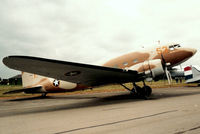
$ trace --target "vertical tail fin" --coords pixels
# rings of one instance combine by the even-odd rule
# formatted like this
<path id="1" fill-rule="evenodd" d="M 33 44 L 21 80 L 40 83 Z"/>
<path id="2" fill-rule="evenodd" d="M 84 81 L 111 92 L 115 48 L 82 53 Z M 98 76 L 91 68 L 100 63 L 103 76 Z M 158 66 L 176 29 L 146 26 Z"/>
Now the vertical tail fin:
<path id="1" fill-rule="evenodd" d="M 184 68 L 185 80 L 186 78 L 186 83 L 199 83 L 200 81 L 200 71 L 194 67 L 189 66 L 189 67 Z"/>
<path id="2" fill-rule="evenodd" d="M 193 78 L 192 67 L 188 66 L 184 68 L 184 70 L 185 80 L 192 79 Z"/>
<path id="3" fill-rule="evenodd" d="M 41 80 L 45 78 L 42 76 L 37 75 L 25 72 L 22 72 L 22 84 L 24 88 L 31 87 L 41 86 L 42 85 L 38 85 Z"/>

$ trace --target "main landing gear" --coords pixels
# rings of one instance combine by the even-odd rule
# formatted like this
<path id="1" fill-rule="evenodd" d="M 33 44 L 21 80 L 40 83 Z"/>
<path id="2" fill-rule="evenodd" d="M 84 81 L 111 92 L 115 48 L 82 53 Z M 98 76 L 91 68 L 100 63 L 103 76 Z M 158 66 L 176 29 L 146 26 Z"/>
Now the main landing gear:
<path id="1" fill-rule="evenodd" d="M 134 88 L 130 89 L 124 85 L 122 84 L 121 84 L 123 87 L 131 92 L 131 94 L 135 95 L 141 98 L 148 99 L 150 96 L 152 92 L 152 91 L 151 87 L 147 86 L 143 80 L 143 84 L 144 86 L 142 88 L 134 83 L 133 82 L 133 87 Z"/>
<path id="2" fill-rule="evenodd" d="M 41 97 L 44 98 L 46 97 L 47 93 L 42 93 Z"/>

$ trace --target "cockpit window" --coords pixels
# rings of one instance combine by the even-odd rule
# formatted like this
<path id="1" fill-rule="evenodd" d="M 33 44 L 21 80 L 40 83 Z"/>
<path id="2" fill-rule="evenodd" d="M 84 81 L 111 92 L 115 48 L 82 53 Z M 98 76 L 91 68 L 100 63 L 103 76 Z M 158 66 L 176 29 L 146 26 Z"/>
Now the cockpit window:
<path id="1" fill-rule="evenodd" d="M 172 45 L 170 46 L 169 47 L 170 50 L 174 50 L 174 46 Z"/>
<path id="2" fill-rule="evenodd" d="M 180 44 L 177 44 L 169 46 L 170 51 L 171 50 L 175 50 L 173 49 L 181 47 Z"/>
<path id="3" fill-rule="evenodd" d="M 182 47 L 178 44 L 176 44 L 175 43 L 174 48 Z"/>

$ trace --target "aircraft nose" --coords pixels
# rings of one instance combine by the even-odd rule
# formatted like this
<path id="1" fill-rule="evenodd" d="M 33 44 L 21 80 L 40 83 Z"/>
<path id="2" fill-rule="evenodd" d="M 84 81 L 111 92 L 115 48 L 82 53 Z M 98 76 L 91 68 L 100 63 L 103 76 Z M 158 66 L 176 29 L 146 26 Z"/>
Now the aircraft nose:
<path id="1" fill-rule="evenodd" d="M 190 52 L 190 56 L 192 56 L 196 54 L 197 50 L 198 49 L 192 48 L 185 48 L 184 50 L 189 54 Z"/>
<path id="2" fill-rule="evenodd" d="M 197 50 L 198 49 L 190 48 L 189 51 L 191 51 L 193 54 L 194 56 L 196 54 Z"/>

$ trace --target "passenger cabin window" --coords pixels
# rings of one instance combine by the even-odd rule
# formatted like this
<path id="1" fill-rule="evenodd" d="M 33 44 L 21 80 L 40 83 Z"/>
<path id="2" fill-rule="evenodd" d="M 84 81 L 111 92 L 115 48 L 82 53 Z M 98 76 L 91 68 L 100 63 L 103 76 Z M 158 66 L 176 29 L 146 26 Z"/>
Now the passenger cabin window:
<path id="1" fill-rule="evenodd" d="M 124 62 L 123 65 L 126 66 L 128 65 L 128 62 Z"/>
<path id="2" fill-rule="evenodd" d="M 137 63 L 138 61 L 138 59 L 134 59 L 133 62 L 133 63 Z"/>

